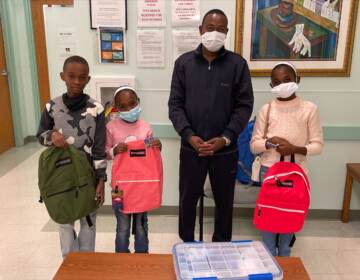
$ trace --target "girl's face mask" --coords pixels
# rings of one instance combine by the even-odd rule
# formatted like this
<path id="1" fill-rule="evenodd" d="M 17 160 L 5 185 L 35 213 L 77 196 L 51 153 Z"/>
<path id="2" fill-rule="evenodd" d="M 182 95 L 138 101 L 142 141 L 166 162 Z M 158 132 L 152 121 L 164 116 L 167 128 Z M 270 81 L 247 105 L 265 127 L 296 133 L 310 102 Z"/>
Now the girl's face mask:
<path id="1" fill-rule="evenodd" d="M 276 86 L 271 89 L 271 93 L 275 95 L 277 98 L 281 98 L 285 99 L 289 97 L 294 93 L 296 92 L 298 88 L 298 84 L 294 82 L 289 82 L 287 83 L 282 83 Z"/>
<path id="2" fill-rule="evenodd" d="M 124 112 L 119 111 L 118 113 L 118 117 L 127 122 L 128 122 L 132 123 L 137 121 L 139 118 L 140 114 L 142 110 L 140 106 L 141 105 L 138 105 L 129 111 L 122 111 Z"/>

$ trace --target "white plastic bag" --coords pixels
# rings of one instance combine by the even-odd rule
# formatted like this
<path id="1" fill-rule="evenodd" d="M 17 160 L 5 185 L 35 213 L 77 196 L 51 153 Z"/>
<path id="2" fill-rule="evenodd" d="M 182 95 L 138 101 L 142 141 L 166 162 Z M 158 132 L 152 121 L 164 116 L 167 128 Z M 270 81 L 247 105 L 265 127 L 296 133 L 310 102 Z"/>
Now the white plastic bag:
<path id="1" fill-rule="evenodd" d="M 252 169 L 251 180 L 254 182 L 259 182 L 260 180 L 260 174 L 261 162 L 261 158 L 260 156 L 256 156 L 254 160 L 252 165 Z"/>

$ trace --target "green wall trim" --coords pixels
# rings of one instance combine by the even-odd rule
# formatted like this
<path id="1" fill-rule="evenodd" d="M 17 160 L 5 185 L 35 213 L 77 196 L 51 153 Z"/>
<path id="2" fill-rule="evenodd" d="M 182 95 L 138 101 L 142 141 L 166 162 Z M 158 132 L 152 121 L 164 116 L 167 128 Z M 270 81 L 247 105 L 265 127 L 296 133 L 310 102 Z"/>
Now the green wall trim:
<path id="1" fill-rule="evenodd" d="M 153 135 L 160 138 L 179 138 L 178 134 L 177 133 L 171 124 L 151 124 L 153 132 Z"/>
<path id="2" fill-rule="evenodd" d="M 31 92 L 33 100 L 35 116 L 35 122 L 37 125 L 40 121 L 41 112 L 40 109 L 40 93 L 38 83 L 38 79 L 36 57 L 36 52 L 35 48 L 34 35 L 32 21 L 32 14 L 31 10 L 30 1 L 26 0 L 23 0 L 24 5 L 26 28 L 26 35 L 29 43 L 28 47 L 29 57 L 30 61 L 29 61 L 31 69 L 30 71 L 32 88 Z"/>
<path id="3" fill-rule="evenodd" d="M 353 141 L 360 140 L 360 126 L 324 126 L 323 128 L 324 132 L 324 136 L 325 140 L 338 140 Z"/>
<path id="4" fill-rule="evenodd" d="M 12 113 L 14 131 L 15 141 L 16 146 L 22 146 L 24 143 L 24 138 L 20 113 L 21 111 L 20 101 L 19 99 L 20 93 L 18 85 L 16 81 L 18 80 L 16 71 L 14 47 L 13 34 L 17 31 L 12 29 L 10 22 L 11 22 L 10 18 L 12 14 L 11 9 L 11 1 L 0 1 L 0 12 L 4 38 L 4 44 L 6 60 L 7 67 L 9 88 L 10 94 Z"/>
<path id="5" fill-rule="evenodd" d="M 341 141 L 356 141 L 360 140 L 360 126 L 323 126 L 324 136 L 324 140 L 330 141 L 334 140 Z M 152 124 L 153 132 L 154 136 L 162 138 L 180 138 L 176 132 L 171 124 L 156 124 Z"/>

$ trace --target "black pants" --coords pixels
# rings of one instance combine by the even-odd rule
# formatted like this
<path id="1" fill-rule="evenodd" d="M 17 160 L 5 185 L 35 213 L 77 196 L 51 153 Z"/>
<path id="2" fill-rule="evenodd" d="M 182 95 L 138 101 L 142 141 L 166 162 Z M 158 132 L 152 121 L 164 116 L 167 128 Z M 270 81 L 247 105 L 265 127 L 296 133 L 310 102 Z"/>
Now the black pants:
<path id="1" fill-rule="evenodd" d="M 181 149 L 180 154 L 180 173 L 179 190 L 180 194 L 179 207 L 179 236 L 185 242 L 194 241 L 194 233 L 196 217 L 196 207 L 199 199 L 203 192 L 203 187 L 208 172 L 214 197 L 215 205 L 215 220 L 214 231 L 212 241 L 230 241 L 232 236 L 232 223 L 233 209 L 234 189 L 236 176 L 237 162 L 237 152 L 227 154 L 217 155 L 206 157 L 200 157 L 193 151 Z"/>

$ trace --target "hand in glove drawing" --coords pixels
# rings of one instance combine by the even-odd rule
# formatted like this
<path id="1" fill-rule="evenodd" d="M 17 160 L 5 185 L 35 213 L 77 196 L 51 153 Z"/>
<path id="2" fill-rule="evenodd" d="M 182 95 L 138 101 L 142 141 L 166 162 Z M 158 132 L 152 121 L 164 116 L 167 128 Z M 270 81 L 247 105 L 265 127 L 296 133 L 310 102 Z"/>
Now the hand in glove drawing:
<path id="1" fill-rule="evenodd" d="M 299 53 L 299 51 L 301 55 L 304 56 L 308 53 L 308 57 L 311 57 L 311 44 L 309 40 L 303 35 L 304 25 L 305 24 L 298 24 L 297 23 L 295 32 L 291 40 L 288 44 L 291 45 L 293 45 L 294 43 L 293 50 L 295 53 Z"/>

